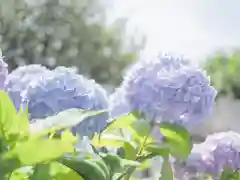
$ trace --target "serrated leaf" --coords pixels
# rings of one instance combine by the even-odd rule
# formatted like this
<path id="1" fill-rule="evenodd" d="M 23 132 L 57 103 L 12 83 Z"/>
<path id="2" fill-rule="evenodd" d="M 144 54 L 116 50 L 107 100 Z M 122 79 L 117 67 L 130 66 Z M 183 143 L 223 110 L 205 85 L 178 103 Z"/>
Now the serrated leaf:
<path id="1" fill-rule="evenodd" d="M 74 149 L 73 144 L 66 141 L 51 139 L 35 139 L 37 140 L 32 140 L 25 142 L 20 143 L 15 146 L 12 150 L 6 153 L 4 157 L 7 159 L 10 158 L 14 158 L 12 157 L 18 158 L 22 165 L 31 165 L 48 161 L 56 159 L 66 153 L 73 153 Z"/>
<path id="2" fill-rule="evenodd" d="M 191 137 L 187 130 L 181 126 L 175 124 L 165 123 L 161 123 L 160 126 L 160 130 L 163 136 L 163 141 L 164 139 L 169 146 L 170 150 L 170 151 L 172 155 L 178 158 L 184 159 L 188 156 L 191 151 L 192 147 Z"/>

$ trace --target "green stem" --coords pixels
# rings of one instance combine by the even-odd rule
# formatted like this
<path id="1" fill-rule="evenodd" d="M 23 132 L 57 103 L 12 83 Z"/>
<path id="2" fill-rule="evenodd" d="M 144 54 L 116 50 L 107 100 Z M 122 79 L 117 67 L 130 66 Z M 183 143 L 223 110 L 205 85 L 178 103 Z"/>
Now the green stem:
<path id="1" fill-rule="evenodd" d="M 130 179 L 131 174 L 135 171 L 136 167 L 131 167 L 129 168 L 122 174 L 117 178 L 117 180 L 121 180 L 123 178 L 126 180 L 128 179 L 126 178 Z M 137 160 L 135 161 L 142 162 L 155 156 L 154 154 L 149 154 L 145 156 L 141 156 L 136 159 Z"/>
<path id="2" fill-rule="evenodd" d="M 141 157 L 143 156 L 141 156 L 145 146 L 147 142 L 148 138 L 150 135 L 153 128 L 153 124 L 151 124 L 151 128 L 149 132 L 144 138 L 143 142 L 138 151 L 137 156 L 139 158 L 135 159 L 140 162 L 142 162 L 147 158 L 145 158 L 141 160 Z M 122 180 L 120 179 L 124 178 L 124 180 L 129 180 L 132 174 L 136 169 L 136 167 L 131 167 L 129 168 L 122 174 L 116 179 L 118 180 Z M 144 157 L 146 157 L 145 155 Z"/>

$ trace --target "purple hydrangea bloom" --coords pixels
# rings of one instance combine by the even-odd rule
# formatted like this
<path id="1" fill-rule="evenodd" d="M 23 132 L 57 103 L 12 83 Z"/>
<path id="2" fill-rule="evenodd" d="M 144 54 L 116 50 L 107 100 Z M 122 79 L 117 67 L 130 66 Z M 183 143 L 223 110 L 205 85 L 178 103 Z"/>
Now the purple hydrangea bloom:
<path id="1" fill-rule="evenodd" d="M 28 88 L 24 93 L 24 97 L 27 99 L 30 119 L 36 119 L 43 118 L 54 115 L 64 110 L 75 108 L 87 110 L 103 110 L 108 108 L 108 101 L 106 91 L 99 85 L 93 80 L 89 80 L 82 76 L 77 74 L 73 69 L 63 67 L 59 67 L 51 71 L 45 72 L 43 76 L 32 81 L 28 84 Z M 92 134 L 94 132 L 98 132 L 104 128 L 107 122 L 108 118 L 108 113 L 103 113 L 87 119 L 71 129 L 74 133 L 78 132 L 79 134 L 83 136 Z"/>
<path id="2" fill-rule="evenodd" d="M 3 60 L 3 58 L 0 54 L 0 89 L 4 89 L 4 85 L 6 78 L 8 74 L 8 66 Z"/>
<path id="3" fill-rule="evenodd" d="M 193 148 L 191 153 L 186 161 L 184 169 L 186 172 L 186 174 L 192 174 L 196 173 L 205 174 L 209 174 L 216 179 L 218 179 L 221 173 L 225 167 L 229 167 L 237 171 L 240 167 L 240 134 L 230 131 L 228 132 L 225 132 L 213 134 L 208 136 L 204 142 L 200 144 L 196 144 Z"/>
<path id="4" fill-rule="evenodd" d="M 5 90 L 6 90 L 13 101 L 14 104 L 17 109 L 19 109 L 20 105 L 25 103 L 23 97 L 25 92 L 29 86 L 30 82 L 35 81 L 35 80 L 40 78 L 47 72 L 49 72 L 49 70 L 44 67 L 43 66 L 34 64 L 34 65 L 21 66 L 11 72 L 7 77 L 5 83 Z"/>
<path id="5" fill-rule="evenodd" d="M 180 123 L 199 122 L 208 116 L 212 109 L 212 108 L 216 94 L 216 90 L 209 84 L 209 79 L 202 70 L 189 64 L 187 60 L 178 57 L 163 55 L 155 59 L 149 60 L 141 60 L 137 62 L 131 67 L 127 71 L 126 75 L 122 84 L 116 91 L 111 100 L 111 116 L 115 117 L 130 110 L 136 110 L 150 120 L 167 121 Z M 124 97 L 121 104 L 117 101 L 120 96 Z M 116 101 L 118 105 L 115 104 Z"/>

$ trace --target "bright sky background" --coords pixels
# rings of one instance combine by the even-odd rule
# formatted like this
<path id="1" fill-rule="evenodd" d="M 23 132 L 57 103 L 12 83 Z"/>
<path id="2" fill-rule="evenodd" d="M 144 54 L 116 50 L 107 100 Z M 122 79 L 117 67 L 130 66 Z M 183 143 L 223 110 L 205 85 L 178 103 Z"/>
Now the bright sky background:
<path id="1" fill-rule="evenodd" d="M 131 28 L 137 26 L 147 37 L 147 41 L 145 53 L 146 56 L 151 56 L 156 54 L 160 51 L 168 51 L 182 54 L 193 59 L 194 62 L 204 58 L 209 53 L 220 48 L 240 47 L 240 0 L 115 0 L 115 7 L 113 11 L 116 16 L 129 17 L 129 27 Z"/>

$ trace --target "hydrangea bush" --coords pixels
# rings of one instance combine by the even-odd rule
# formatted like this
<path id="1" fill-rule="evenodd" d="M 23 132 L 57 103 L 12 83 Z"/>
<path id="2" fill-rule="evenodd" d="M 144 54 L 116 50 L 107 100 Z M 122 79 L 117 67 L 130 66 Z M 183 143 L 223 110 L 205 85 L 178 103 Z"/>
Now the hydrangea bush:
<path id="1" fill-rule="evenodd" d="M 137 170 L 141 170 L 148 167 L 148 162 L 155 157 L 163 158 L 162 168 L 158 170 L 159 180 L 175 180 L 175 174 L 174 164 L 180 161 L 183 165 L 182 179 L 188 180 L 195 179 L 238 180 L 240 176 L 238 171 L 240 162 L 240 135 L 234 132 L 227 132 L 211 135 L 201 144 L 192 144 L 188 128 L 195 125 L 199 126 L 211 113 L 216 95 L 216 91 L 210 84 L 209 78 L 204 71 L 190 64 L 188 60 L 181 57 L 171 56 L 166 54 L 150 60 L 140 60 L 128 68 L 121 85 L 109 97 L 103 87 L 92 80 L 78 74 L 73 68 L 59 67 L 53 70 L 49 70 L 39 65 L 29 65 L 20 67 L 8 74 L 6 63 L 0 58 L 0 162 L 0 179 L 7 180 L 97 180 L 127 180 L 134 179 L 133 173 Z M 159 135 L 158 140 L 153 136 Z"/>

